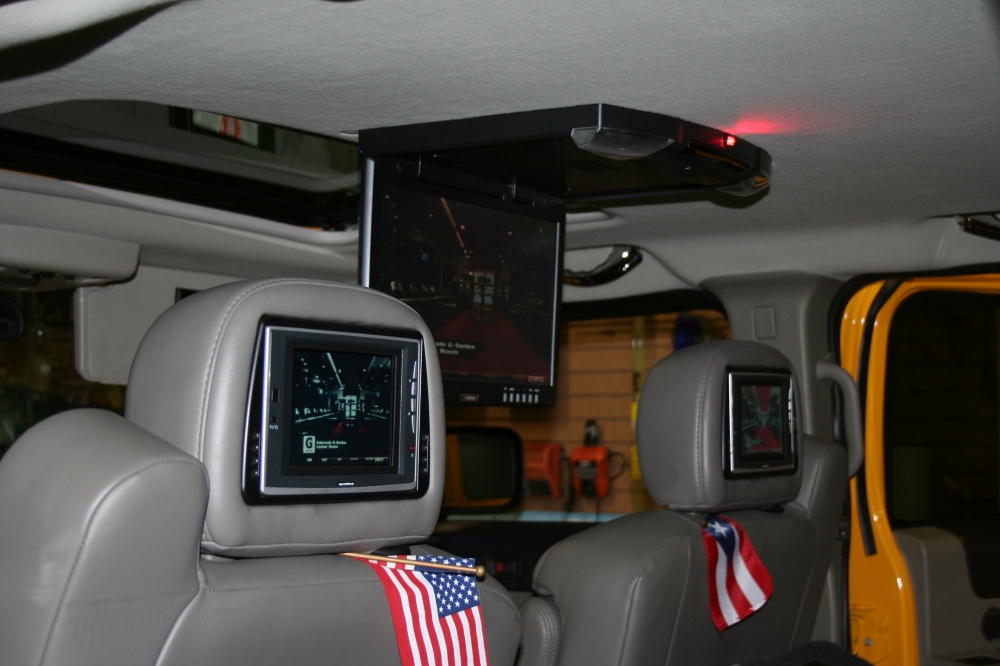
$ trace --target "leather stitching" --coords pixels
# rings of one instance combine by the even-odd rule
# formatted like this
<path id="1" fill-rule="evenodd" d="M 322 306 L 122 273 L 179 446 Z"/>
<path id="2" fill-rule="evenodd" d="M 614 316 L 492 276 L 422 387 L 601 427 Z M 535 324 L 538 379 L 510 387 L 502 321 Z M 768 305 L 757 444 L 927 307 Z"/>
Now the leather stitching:
<path id="1" fill-rule="evenodd" d="M 39 664 L 44 663 L 48 648 L 56 625 L 61 615 L 67 591 L 75 575 L 80 558 L 89 541 L 90 534 L 95 516 L 100 512 L 108 498 L 122 485 L 131 479 L 157 466 L 167 464 L 177 464 L 196 465 L 204 471 L 204 466 L 198 461 L 187 459 L 158 460 L 122 478 L 106 490 L 100 498 L 92 512 L 87 517 L 86 525 L 83 536 L 78 547 L 71 567 L 58 601 L 54 615 L 47 633 Z"/>
<path id="2" fill-rule="evenodd" d="M 346 545 L 364 542 L 372 542 L 405 539 L 411 539 L 422 540 L 427 539 L 430 535 L 407 535 L 405 536 L 389 536 L 347 540 L 336 542 L 288 542 L 265 544 L 254 544 L 234 546 L 229 546 L 217 543 L 213 541 L 203 541 L 203 544 L 214 546 L 231 550 L 251 548 L 260 548 L 284 546 L 337 546 Z"/>
<path id="3" fill-rule="evenodd" d="M 544 609 L 539 615 L 543 624 L 542 631 L 542 647 L 541 664 L 544 666 L 554 666 L 558 652 L 560 635 L 554 615 L 555 611 L 546 602 L 540 601 L 537 603 L 542 605 Z"/>
<path id="4" fill-rule="evenodd" d="M 271 589 L 293 588 L 306 587 L 315 587 L 355 583 L 378 583 L 379 580 L 374 573 L 371 578 L 364 578 L 348 579 L 335 581 L 313 582 L 274 584 L 268 584 L 256 586 L 250 586 L 234 588 L 223 588 L 201 587 L 202 591 L 220 593 L 248 591 Z"/>
<path id="5" fill-rule="evenodd" d="M 686 543 L 685 555 L 687 560 L 685 570 L 687 573 L 681 595 L 676 608 L 679 609 L 684 608 L 689 592 L 692 588 L 692 582 L 690 574 L 692 565 L 691 553 L 692 549 L 692 540 L 689 538 Z M 676 612 L 674 618 L 674 624 L 668 647 L 666 662 L 668 664 L 672 662 L 674 649 L 679 643 L 677 633 L 681 627 L 680 616 L 680 612 Z"/>
<path id="6" fill-rule="evenodd" d="M 696 445 L 696 471 L 695 478 L 699 497 L 706 506 L 708 502 L 704 487 L 704 460 L 703 443 L 704 431 L 703 426 L 705 419 L 704 406 L 708 383 L 716 359 L 726 347 L 720 346 L 709 358 L 701 378 L 696 406 L 696 431 L 695 435 Z"/>
<path id="7" fill-rule="evenodd" d="M 543 654 L 545 666 L 554 666 L 558 653 L 561 641 L 561 626 L 556 621 L 553 611 L 545 614 L 549 621 L 550 626 L 546 652 Z"/>
<path id="8" fill-rule="evenodd" d="M 630 627 L 633 616 L 632 611 L 638 586 L 642 579 L 664 554 L 671 550 L 679 543 L 684 543 L 690 549 L 689 539 L 692 537 L 688 536 L 673 539 L 656 552 L 650 556 L 649 560 L 642 570 L 633 580 L 629 594 L 625 610 L 625 626 L 623 627 L 622 644 L 617 663 L 624 663 L 625 652 L 627 647 Z"/>

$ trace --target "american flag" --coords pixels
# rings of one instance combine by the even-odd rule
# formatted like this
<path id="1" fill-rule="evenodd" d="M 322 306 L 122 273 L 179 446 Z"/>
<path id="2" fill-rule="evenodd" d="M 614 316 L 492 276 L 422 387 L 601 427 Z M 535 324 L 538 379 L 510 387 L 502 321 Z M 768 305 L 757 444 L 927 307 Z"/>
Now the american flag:
<path id="1" fill-rule="evenodd" d="M 771 576 L 757 555 L 749 538 L 736 520 L 718 515 L 708 519 L 702 528 L 703 539 L 708 559 L 708 580 L 710 609 L 713 621 L 719 632 L 741 621 L 761 608 L 770 597 L 773 587 Z"/>
<path id="2" fill-rule="evenodd" d="M 395 628 L 402 666 L 488 666 L 489 660 L 478 590 L 474 576 L 422 567 L 418 563 L 425 562 L 473 567 L 476 560 L 443 556 L 410 556 L 398 556 L 414 564 L 394 563 L 365 560 L 375 571 L 381 580 L 387 596 Z"/>

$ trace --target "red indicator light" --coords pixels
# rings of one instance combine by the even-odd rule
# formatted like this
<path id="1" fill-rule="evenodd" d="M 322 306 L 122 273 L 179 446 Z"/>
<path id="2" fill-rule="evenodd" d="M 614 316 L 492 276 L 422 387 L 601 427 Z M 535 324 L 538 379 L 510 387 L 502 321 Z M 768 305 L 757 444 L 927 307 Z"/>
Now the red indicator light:
<path id="1" fill-rule="evenodd" d="M 736 137 L 731 135 L 726 135 L 724 142 L 725 147 L 734 147 L 737 141 Z"/>

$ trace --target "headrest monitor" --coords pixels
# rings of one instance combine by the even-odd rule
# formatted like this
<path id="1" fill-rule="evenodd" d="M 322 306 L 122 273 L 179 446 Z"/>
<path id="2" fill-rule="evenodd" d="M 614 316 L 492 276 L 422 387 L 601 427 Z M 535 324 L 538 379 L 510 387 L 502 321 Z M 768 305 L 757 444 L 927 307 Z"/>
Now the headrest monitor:
<path id="1" fill-rule="evenodd" d="M 357 500 L 419 495 L 426 489 L 426 473 L 429 468 L 424 394 L 423 343 L 419 331 L 368 329 L 340 326 L 331 331 L 317 324 L 264 318 L 258 338 L 257 357 L 248 410 L 244 468 L 244 500 L 251 504 Z"/>
<path id="2" fill-rule="evenodd" d="M 796 467 L 795 432 L 792 378 L 790 374 L 771 372 L 729 371 L 728 378 L 727 442 L 725 457 L 725 469 L 727 476 L 751 474 L 769 474 L 794 471 Z"/>

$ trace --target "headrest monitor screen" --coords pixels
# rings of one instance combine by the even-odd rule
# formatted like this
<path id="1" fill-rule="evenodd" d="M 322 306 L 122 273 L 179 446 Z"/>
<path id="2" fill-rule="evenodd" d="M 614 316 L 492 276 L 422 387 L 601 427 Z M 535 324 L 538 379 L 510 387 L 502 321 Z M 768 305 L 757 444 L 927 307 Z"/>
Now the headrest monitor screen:
<path id="1" fill-rule="evenodd" d="M 787 424 L 783 422 L 782 386 L 749 384 L 739 386 L 740 456 L 755 459 L 781 457 L 783 453 L 782 441 Z"/>
<path id="2" fill-rule="evenodd" d="M 393 356 L 302 349 L 293 349 L 292 377 L 292 423 L 290 461 L 291 466 L 325 466 L 390 465 L 392 453 L 392 441 L 394 360 Z"/>
<path id="3" fill-rule="evenodd" d="M 447 399 L 451 403 L 545 405 L 554 402 L 558 323 L 557 314 L 561 291 L 561 250 L 564 207 L 512 203 L 428 184 L 415 178 L 408 179 L 406 170 L 380 169 L 376 177 L 379 184 L 372 208 L 369 285 L 410 305 L 422 316 L 435 338 Z"/>
<path id="4" fill-rule="evenodd" d="M 762 373 L 731 371 L 729 375 L 729 407 L 726 419 L 729 423 L 726 459 L 726 471 L 730 474 L 763 474 L 795 470 L 793 394 L 791 375 L 782 373 Z"/>
<path id="5" fill-rule="evenodd" d="M 243 497 L 249 504 L 330 501 L 421 495 L 426 491 L 429 471 L 429 439 L 422 334 L 416 330 L 369 328 L 339 324 L 329 330 L 318 323 L 264 316 L 257 345 L 254 377 L 249 398 L 244 456 Z"/>

